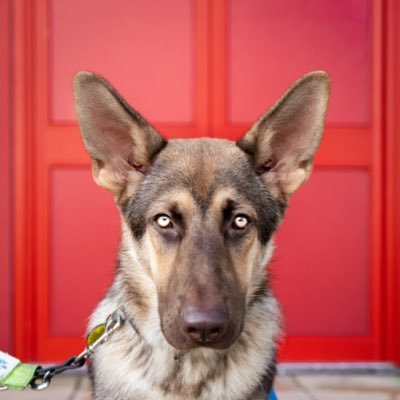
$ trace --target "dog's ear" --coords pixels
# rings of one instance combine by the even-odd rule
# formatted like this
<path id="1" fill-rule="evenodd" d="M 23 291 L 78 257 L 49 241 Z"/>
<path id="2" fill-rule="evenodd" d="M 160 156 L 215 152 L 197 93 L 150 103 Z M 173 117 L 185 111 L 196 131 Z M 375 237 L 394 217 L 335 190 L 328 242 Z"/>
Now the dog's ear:
<path id="1" fill-rule="evenodd" d="M 311 173 L 314 156 L 322 137 L 329 94 L 330 84 L 328 76 L 325 72 L 311 72 L 295 82 L 274 106 L 256 122 L 247 134 L 237 143 L 240 148 L 249 154 L 254 165 L 255 170 L 274 197 L 286 203 L 294 191 L 300 187 L 307 179 Z"/>
<path id="2" fill-rule="evenodd" d="M 93 177 L 97 184 L 111 191 L 119 199 L 128 183 L 132 187 L 138 184 L 148 170 L 155 156 L 167 143 L 156 131 L 140 114 L 133 110 L 117 91 L 105 80 L 100 76 L 87 72 L 79 72 L 74 79 L 74 89 L 76 110 L 84 144 L 92 160 Z"/>

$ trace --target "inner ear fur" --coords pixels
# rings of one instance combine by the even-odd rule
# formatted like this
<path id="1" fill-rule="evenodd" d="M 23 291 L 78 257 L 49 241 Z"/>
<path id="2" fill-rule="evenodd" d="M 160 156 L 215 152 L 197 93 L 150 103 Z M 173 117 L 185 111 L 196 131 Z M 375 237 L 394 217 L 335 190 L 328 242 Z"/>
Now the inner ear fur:
<path id="1" fill-rule="evenodd" d="M 101 186 L 113 192 L 115 196 L 120 197 L 128 183 L 133 187 L 139 182 L 150 167 L 155 156 L 167 143 L 156 131 L 140 114 L 133 109 L 129 105 L 110 83 L 98 75 L 83 71 L 76 74 L 74 81 L 74 90 L 76 111 L 84 144 L 92 160 L 92 168 L 94 180 Z"/>
<path id="2" fill-rule="evenodd" d="M 250 156 L 256 172 L 273 196 L 286 203 L 290 197 L 307 179 L 311 173 L 314 156 L 319 145 L 323 134 L 326 111 L 329 97 L 330 83 L 328 76 L 325 72 L 318 71 L 309 73 L 294 83 L 272 108 L 259 119 L 237 144 L 243 150 Z"/>

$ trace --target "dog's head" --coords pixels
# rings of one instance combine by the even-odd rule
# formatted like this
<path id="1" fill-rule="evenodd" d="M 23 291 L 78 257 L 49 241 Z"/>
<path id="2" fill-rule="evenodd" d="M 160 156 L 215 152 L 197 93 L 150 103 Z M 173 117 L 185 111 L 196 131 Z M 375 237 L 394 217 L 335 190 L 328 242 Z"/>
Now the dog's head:
<path id="1" fill-rule="evenodd" d="M 311 172 L 315 153 L 322 137 L 325 115 L 329 94 L 329 80 L 324 72 L 310 73 L 295 83 L 273 107 L 257 121 L 238 143 L 210 138 L 166 141 L 142 116 L 132 109 L 108 82 L 94 74 L 81 71 L 74 80 L 77 112 L 84 143 L 91 158 L 94 179 L 101 186 L 112 192 L 131 235 L 129 239 L 138 253 L 135 268 L 139 268 L 151 278 L 156 288 L 161 328 L 167 341 L 178 349 L 189 349 L 200 346 L 222 349 L 230 346 L 242 332 L 246 309 L 266 293 L 264 266 L 271 253 L 270 238 L 278 226 L 290 197 L 307 179 Z"/>

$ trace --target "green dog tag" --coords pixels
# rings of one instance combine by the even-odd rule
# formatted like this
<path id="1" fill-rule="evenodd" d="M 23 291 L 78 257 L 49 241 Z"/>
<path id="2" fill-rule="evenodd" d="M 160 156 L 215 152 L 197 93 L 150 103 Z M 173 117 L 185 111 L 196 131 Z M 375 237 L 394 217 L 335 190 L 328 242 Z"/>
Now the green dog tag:
<path id="1" fill-rule="evenodd" d="M 100 324 L 91 330 L 91 331 L 88 335 L 86 340 L 88 345 L 92 345 L 104 334 L 106 327 L 106 325 L 104 324 Z"/>

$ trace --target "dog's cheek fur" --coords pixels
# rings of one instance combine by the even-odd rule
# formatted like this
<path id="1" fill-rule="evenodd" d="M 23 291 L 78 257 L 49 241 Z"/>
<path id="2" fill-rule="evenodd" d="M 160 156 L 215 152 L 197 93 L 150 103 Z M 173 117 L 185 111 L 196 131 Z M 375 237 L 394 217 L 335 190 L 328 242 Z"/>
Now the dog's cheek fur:
<path id="1" fill-rule="evenodd" d="M 176 331 L 179 326 L 179 303 L 187 289 L 182 282 L 178 259 L 178 254 L 179 242 L 167 242 L 153 227 L 148 227 L 141 240 L 142 246 L 142 250 L 144 254 L 145 262 L 149 267 L 156 288 L 157 308 L 157 312 L 160 317 L 160 327 L 163 332 L 166 339 L 172 344 L 178 343 L 181 335 L 179 331 Z M 174 335 L 173 343 L 168 339 Z M 171 289 L 171 281 L 176 285 Z M 170 334 L 171 329 L 175 332 Z"/>

